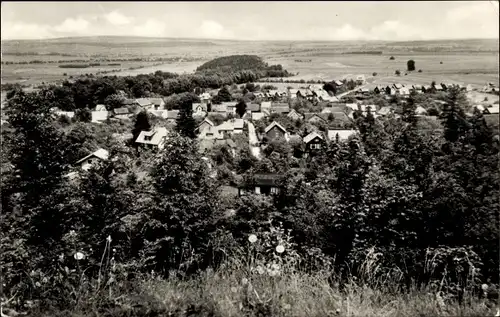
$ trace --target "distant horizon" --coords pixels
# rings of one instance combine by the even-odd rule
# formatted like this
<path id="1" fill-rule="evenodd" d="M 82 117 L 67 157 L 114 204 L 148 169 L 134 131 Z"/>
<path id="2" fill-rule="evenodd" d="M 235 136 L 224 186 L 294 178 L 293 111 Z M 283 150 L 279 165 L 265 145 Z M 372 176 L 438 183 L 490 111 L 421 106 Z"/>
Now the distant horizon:
<path id="1" fill-rule="evenodd" d="M 39 41 L 54 40 L 77 39 L 104 38 L 126 38 L 147 39 L 170 40 L 176 40 L 180 41 L 184 40 L 197 41 L 215 41 L 238 42 L 402 42 L 400 43 L 409 42 L 428 42 L 451 41 L 499 41 L 499 38 L 453 38 L 431 39 L 419 39 L 397 40 L 364 39 L 352 40 L 309 40 L 305 39 L 301 40 L 266 39 L 262 40 L 228 39 L 212 38 L 182 37 L 165 37 L 153 36 L 121 35 L 83 35 L 81 36 L 64 36 L 40 39 L 34 38 L 23 38 L 1 39 L 2 42 L 23 41 Z"/>
<path id="2" fill-rule="evenodd" d="M 335 1 L 207 2 L 19 2 L 2 1 L 1 6 L 1 40 L 44 40 L 70 37 L 115 36 L 133 36 L 161 38 L 249 41 L 421 41 L 467 39 L 499 39 L 499 12 L 498 1 Z"/>

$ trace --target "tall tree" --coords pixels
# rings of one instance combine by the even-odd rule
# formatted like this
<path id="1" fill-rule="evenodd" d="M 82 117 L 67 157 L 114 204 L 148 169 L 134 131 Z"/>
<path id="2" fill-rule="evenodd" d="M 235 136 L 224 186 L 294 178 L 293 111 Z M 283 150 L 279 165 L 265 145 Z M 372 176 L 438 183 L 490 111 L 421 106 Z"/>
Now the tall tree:
<path id="1" fill-rule="evenodd" d="M 240 100 L 236 106 L 236 113 L 242 118 L 246 112 L 247 106 L 244 100 Z"/>
<path id="2" fill-rule="evenodd" d="M 196 122 L 193 117 L 192 102 L 184 102 L 181 106 L 180 110 L 179 115 L 176 121 L 176 130 L 183 136 L 191 138 L 195 138 L 196 136 L 195 129 L 196 131 Z"/>
<path id="3" fill-rule="evenodd" d="M 151 125 L 149 121 L 148 113 L 146 111 L 142 111 L 137 114 L 134 125 L 134 128 L 132 129 L 133 141 L 135 145 L 135 141 L 141 132 L 142 131 L 148 131 L 151 129 Z"/>
<path id="4" fill-rule="evenodd" d="M 410 71 L 414 71 L 415 69 L 415 61 L 413 60 L 408 60 L 407 63 L 407 70 Z"/>

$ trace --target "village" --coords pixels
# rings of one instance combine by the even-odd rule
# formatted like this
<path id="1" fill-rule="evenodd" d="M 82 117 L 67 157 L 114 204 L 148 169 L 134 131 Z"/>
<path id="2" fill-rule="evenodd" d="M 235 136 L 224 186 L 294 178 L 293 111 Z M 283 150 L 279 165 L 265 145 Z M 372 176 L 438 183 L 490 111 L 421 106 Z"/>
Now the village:
<path id="1" fill-rule="evenodd" d="M 401 116 L 401 108 L 397 103 L 404 104 L 410 96 L 426 96 L 427 104 L 417 104 L 415 114 L 425 123 L 422 128 L 441 130 L 438 123 L 439 109 L 446 102 L 439 99 L 448 88 L 457 87 L 466 93 L 475 90 L 470 85 L 466 86 L 441 83 L 429 85 L 405 85 L 397 83 L 368 89 L 364 77 L 360 75 L 354 81 L 355 88 L 335 96 L 332 92 L 324 89 L 326 85 L 315 84 L 296 89 L 290 88 L 285 90 L 271 89 L 256 90 L 247 94 L 252 100 L 244 105 L 243 112 L 238 113 L 238 101 L 212 102 L 221 89 L 208 90 L 198 95 L 200 102 L 192 103 L 192 116 L 197 122 L 196 131 L 199 149 L 210 169 L 214 166 L 215 162 L 209 162 L 207 153 L 216 146 L 227 146 L 234 157 L 242 142 L 235 142 L 235 137 L 247 144 L 252 155 L 258 160 L 262 159 L 262 152 L 273 142 L 286 142 L 294 148 L 294 157 L 301 159 L 308 159 L 331 142 L 344 142 L 357 133 L 355 122 L 358 115 L 367 116 L 369 112 L 374 118 L 385 119 L 390 117 L 397 118 Z M 150 116 L 160 119 L 161 123 L 146 131 L 142 131 L 133 142 L 138 147 L 155 152 L 165 150 L 165 143 L 171 132 L 175 131 L 176 122 L 179 116 L 179 110 L 167 110 L 164 98 L 139 98 L 137 99 L 124 99 L 122 106 L 107 112 L 107 105 L 98 105 L 91 111 L 92 123 L 117 122 L 131 122 L 139 112 L 146 112 Z M 240 195 L 248 190 L 257 194 L 278 193 L 278 187 L 274 184 L 283 176 L 274 174 L 256 174 L 250 189 L 240 181 L 238 191 Z M 472 106 L 467 113 L 470 117 L 476 111 L 480 111 L 490 123 L 498 121 L 499 109 L 498 103 L 484 102 Z M 76 162 L 76 166 L 89 170 L 94 162 L 108 159 L 109 151 L 101 148 Z M 498 88 L 489 82 L 480 92 L 494 95 L 498 93 Z M 76 113 L 53 110 L 56 116 L 74 117 Z M 330 84 L 339 89 L 347 82 L 334 79 Z M 132 138 L 131 134 L 117 136 L 123 141 Z M 73 171 L 66 176 L 74 177 L 79 172 Z"/>

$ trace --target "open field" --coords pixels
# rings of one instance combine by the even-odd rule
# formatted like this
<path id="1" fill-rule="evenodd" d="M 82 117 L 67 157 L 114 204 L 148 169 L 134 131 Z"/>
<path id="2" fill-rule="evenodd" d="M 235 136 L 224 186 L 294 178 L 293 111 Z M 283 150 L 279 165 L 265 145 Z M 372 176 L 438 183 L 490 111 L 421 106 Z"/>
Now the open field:
<path id="1" fill-rule="evenodd" d="M 378 75 L 372 83 L 381 85 L 397 82 L 406 83 L 429 84 L 433 81 L 471 84 L 481 88 L 486 82 L 499 82 L 498 40 L 425 41 L 421 42 L 255 42 L 245 41 L 199 40 L 122 37 L 92 37 L 88 38 L 67 38 L 42 41 L 2 41 L 3 62 L 57 61 L 49 64 L 16 64 L 2 65 L 2 81 L 30 84 L 60 80 L 68 76 L 108 71 L 110 75 L 135 75 L 145 73 L 152 73 L 157 70 L 182 73 L 194 71 L 197 66 L 215 57 L 234 54 L 254 54 L 262 57 L 271 64 L 282 64 L 287 70 L 299 74 L 290 79 L 319 80 L 331 80 L 363 74 L 370 77 L 375 71 Z M 73 60 L 84 60 L 88 62 L 98 62 L 104 59 L 114 60 L 139 58 L 143 61 L 116 61 L 102 62 L 103 66 L 87 68 L 59 68 L 60 63 Z M 150 61 L 154 58 L 197 58 L 197 61 L 187 61 L 174 63 Z M 414 72 L 405 76 L 406 62 L 412 58 L 416 64 L 416 69 L 422 69 L 422 73 Z M 400 69 L 402 76 L 394 76 L 394 71 Z M 120 63 L 110 67 L 107 63 Z M 396 60 L 389 60 L 389 56 L 394 56 Z"/>

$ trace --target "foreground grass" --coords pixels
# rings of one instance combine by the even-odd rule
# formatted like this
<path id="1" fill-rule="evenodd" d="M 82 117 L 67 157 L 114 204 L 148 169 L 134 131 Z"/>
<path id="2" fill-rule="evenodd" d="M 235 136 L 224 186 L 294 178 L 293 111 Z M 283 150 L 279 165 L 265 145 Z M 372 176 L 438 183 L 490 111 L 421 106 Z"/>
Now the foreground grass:
<path id="1" fill-rule="evenodd" d="M 460 305 L 454 300 L 440 297 L 425 290 L 413 290 L 405 293 L 385 288 L 376 289 L 360 286 L 353 282 L 345 285 L 342 292 L 337 285 L 330 284 L 325 274 L 310 275 L 302 273 L 294 273 L 281 276 L 256 275 L 248 276 L 242 271 L 232 271 L 219 272 L 209 271 L 194 279 L 186 280 L 175 278 L 164 280 L 149 278 L 133 286 L 134 291 L 123 294 L 104 294 L 98 298 L 81 300 L 77 307 L 68 311 L 33 314 L 39 316 L 206 316 L 327 316 L 494 316 L 497 310 L 480 299 L 467 298 L 464 305 Z"/>

